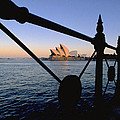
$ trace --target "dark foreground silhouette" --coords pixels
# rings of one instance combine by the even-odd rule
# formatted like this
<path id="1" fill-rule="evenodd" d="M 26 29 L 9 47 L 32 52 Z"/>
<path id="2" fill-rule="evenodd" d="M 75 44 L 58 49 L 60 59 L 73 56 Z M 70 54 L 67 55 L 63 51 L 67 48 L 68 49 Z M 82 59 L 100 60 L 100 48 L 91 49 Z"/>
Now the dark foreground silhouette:
<path id="1" fill-rule="evenodd" d="M 0 18 L 8 20 L 15 20 L 21 23 L 29 22 L 30 23 L 34 24 L 63 33 L 74 37 L 79 38 L 92 43 L 94 46 L 96 52 L 97 52 L 96 62 L 96 66 L 95 87 L 95 103 L 90 108 L 86 102 L 81 102 L 80 98 L 81 94 L 81 90 L 82 90 L 80 81 L 78 77 L 73 75 L 68 76 L 63 79 L 63 81 L 62 81 L 39 60 L 27 47 L 23 44 L 9 31 L 1 24 L 0 25 L 0 26 L 4 32 L 7 31 L 6 34 L 8 33 L 8 34 L 12 39 L 16 39 L 16 40 L 21 47 L 39 63 L 40 61 L 40 65 L 48 71 L 60 84 L 58 95 L 60 106 L 58 107 L 54 107 L 54 106 L 46 108 L 43 112 L 33 112 L 29 115 L 24 118 L 23 119 L 34 120 L 120 120 L 120 81 L 120 52 L 119 54 L 120 48 L 120 39 L 119 42 L 119 47 L 117 48 L 114 47 L 109 45 L 105 42 L 105 36 L 103 32 L 103 28 L 101 16 L 100 14 L 99 17 L 96 30 L 97 30 L 97 33 L 94 38 L 92 38 L 65 27 L 58 24 L 45 19 L 34 15 L 30 13 L 29 12 L 27 8 L 23 7 L 19 7 L 9 0 L 1 0 L 0 3 Z M 116 50 L 118 55 L 117 59 L 118 65 L 118 81 L 115 98 L 110 100 L 110 99 L 103 100 L 102 91 L 102 86 L 103 60 L 103 56 L 105 47 L 107 47 Z M 12 119 L 12 120 L 16 119 L 20 119 L 22 118 L 16 117 L 18 116 L 14 117 L 10 116 L 12 117 L 8 117 L 5 119 Z M 80 103 L 80 107 L 76 106 L 79 101 Z"/>

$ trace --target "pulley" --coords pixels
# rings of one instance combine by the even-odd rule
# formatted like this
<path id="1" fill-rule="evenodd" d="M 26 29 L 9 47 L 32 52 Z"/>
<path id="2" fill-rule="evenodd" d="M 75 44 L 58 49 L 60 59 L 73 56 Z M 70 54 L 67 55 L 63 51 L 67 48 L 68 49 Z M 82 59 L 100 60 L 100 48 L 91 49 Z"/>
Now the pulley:
<path id="1" fill-rule="evenodd" d="M 74 75 L 69 75 L 67 76 L 63 79 L 61 83 L 58 91 L 58 95 L 59 101 L 62 107 L 67 108 L 74 107 L 72 106 L 76 105 L 79 100 L 80 100 L 82 88 L 80 80 L 78 76 Z"/>
<path id="2" fill-rule="evenodd" d="M 116 86 L 115 77 L 115 70 L 116 60 L 113 66 L 109 66 L 108 61 L 105 59 L 108 69 L 107 75 L 108 79 L 104 92 L 104 94 L 102 95 L 104 95 L 107 89 L 109 82 L 112 82 L 112 80 L 115 84 Z"/>

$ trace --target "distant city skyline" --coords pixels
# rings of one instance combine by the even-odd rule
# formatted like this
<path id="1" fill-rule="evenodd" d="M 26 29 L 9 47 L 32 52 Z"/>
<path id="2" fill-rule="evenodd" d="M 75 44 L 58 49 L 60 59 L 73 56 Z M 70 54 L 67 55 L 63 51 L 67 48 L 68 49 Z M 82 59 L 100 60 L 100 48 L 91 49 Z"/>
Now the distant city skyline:
<path id="1" fill-rule="evenodd" d="M 120 6 L 119 8 L 120 1 L 118 0 L 103 0 L 99 1 L 95 0 L 62 0 L 58 1 L 54 0 L 50 1 L 46 0 L 36 0 L 32 1 L 24 0 L 11 0 L 17 5 L 22 7 L 23 6 L 28 8 L 30 12 L 42 17 L 77 31 L 83 34 L 87 35 L 91 37 L 94 37 L 96 33 L 96 26 L 98 18 L 98 15 L 101 14 L 103 20 L 104 32 L 106 36 L 106 42 L 107 42 L 111 45 L 116 46 L 117 44 L 117 40 L 120 35 L 120 14 L 119 16 Z M 71 52 L 73 49 L 78 51 L 78 53 L 83 54 L 87 54 L 87 56 L 90 56 L 94 50 L 94 48 L 91 44 L 79 39 L 72 37 L 59 33 L 40 27 L 28 23 L 22 24 L 21 24 L 13 20 L 8 21 L 0 19 L 1 24 L 2 23 L 12 32 L 27 46 L 39 57 L 47 57 L 51 54 L 50 53 L 49 49 L 59 44 L 63 44 L 69 47 Z M 1 31 L 0 34 L 0 40 L 1 38 L 0 47 L 0 57 L 30 57 L 23 50 L 6 35 Z M 112 51 L 108 49 L 106 49 L 107 53 L 113 53 L 116 51 Z"/>

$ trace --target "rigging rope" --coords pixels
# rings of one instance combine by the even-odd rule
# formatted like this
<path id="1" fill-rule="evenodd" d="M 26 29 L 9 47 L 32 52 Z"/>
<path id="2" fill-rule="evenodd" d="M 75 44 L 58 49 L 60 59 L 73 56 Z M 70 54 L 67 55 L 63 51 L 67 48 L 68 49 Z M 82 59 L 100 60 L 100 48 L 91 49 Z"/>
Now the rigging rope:
<path id="1" fill-rule="evenodd" d="M 40 64 L 38 65 L 40 65 L 52 76 L 60 83 L 61 83 L 61 80 L 48 68 L 37 56 L 24 45 L 16 36 L 12 33 L 1 23 L 0 24 L 0 29 L 5 33 L 13 40 L 24 50 L 38 63 Z"/>
<path id="2" fill-rule="evenodd" d="M 79 76 L 79 80 L 81 78 L 84 72 L 88 66 L 90 62 L 94 56 L 96 52 L 97 51 L 94 51 L 87 63 L 83 69 Z"/>

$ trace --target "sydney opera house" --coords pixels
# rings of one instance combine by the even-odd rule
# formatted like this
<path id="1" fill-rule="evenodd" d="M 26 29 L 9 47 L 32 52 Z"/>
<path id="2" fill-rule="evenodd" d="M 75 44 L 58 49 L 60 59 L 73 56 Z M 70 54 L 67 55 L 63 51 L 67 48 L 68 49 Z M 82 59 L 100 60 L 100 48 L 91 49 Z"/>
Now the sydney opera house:
<path id="1" fill-rule="evenodd" d="M 51 55 L 49 57 L 50 60 L 64 60 L 62 61 L 67 60 L 80 60 L 80 58 L 79 53 L 78 55 L 76 49 L 75 51 L 71 51 L 69 52 L 68 48 L 64 45 L 60 44 L 60 46 L 55 48 L 56 49 L 50 49 Z"/>

